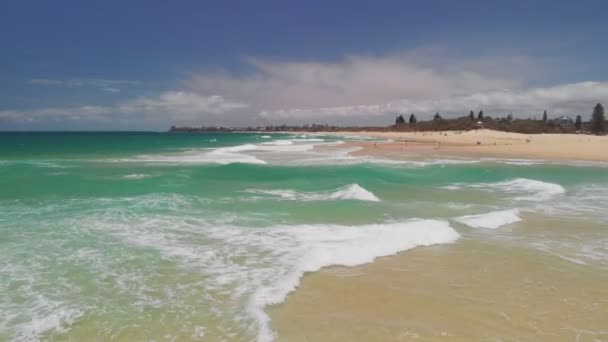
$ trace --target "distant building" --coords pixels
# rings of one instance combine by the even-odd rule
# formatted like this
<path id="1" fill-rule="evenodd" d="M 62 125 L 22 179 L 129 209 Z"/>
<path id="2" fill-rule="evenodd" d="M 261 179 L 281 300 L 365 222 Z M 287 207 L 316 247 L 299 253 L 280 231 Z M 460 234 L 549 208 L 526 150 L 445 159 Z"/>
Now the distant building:
<path id="1" fill-rule="evenodd" d="M 574 125 L 574 121 L 571 117 L 564 115 L 561 116 L 552 120 L 551 121 L 555 124 L 561 126 L 572 126 Z"/>

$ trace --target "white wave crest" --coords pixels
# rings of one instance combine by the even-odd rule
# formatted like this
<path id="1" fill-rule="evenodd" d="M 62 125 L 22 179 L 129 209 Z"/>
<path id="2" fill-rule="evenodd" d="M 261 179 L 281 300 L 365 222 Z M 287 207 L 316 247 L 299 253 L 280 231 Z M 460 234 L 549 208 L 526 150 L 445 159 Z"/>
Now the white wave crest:
<path id="1" fill-rule="evenodd" d="M 362 187 L 357 184 L 352 184 L 342 188 L 336 191 L 330 195 L 330 199 L 352 199 L 364 201 L 368 201 L 377 202 L 381 200 L 371 192 Z"/>
<path id="2" fill-rule="evenodd" d="M 293 252 L 297 257 L 292 265 L 275 282 L 259 288 L 255 292 L 252 297 L 249 308 L 259 322 L 258 341 L 269 341 L 273 340 L 274 335 L 269 326 L 270 319 L 263 309 L 267 306 L 283 302 L 289 293 L 296 289 L 304 273 L 317 271 L 323 267 L 332 266 L 346 266 L 350 267 L 371 262 L 379 257 L 391 255 L 420 246 L 426 246 L 456 242 L 460 236 L 446 221 L 430 220 L 413 220 L 409 222 L 365 225 L 352 227 L 335 225 L 308 225 L 285 227 L 275 227 L 276 231 L 290 236 L 297 241 L 297 246 Z"/>
<path id="3" fill-rule="evenodd" d="M 293 154 L 313 151 L 315 145 L 323 143 L 323 139 L 284 139 L 257 144 L 247 144 L 209 149 L 200 149 L 170 154 L 148 155 L 142 155 L 127 159 L 115 159 L 109 161 L 118 162 L 137 162 L 156 163 L 179 164 L 229 164 L 234 163 L 257 164 L 266 164 L 270 161 L 280 161 L 298 160 L 302 157 Z"/>
<path id="4" fill-rule="evenodd" d="M 269 142 L 265 142 L 260 145 L 269 146 L 284 146 L 293 145 L 293 141 L 291 140 L 274 140 L 276 141 Z"/>
<path id="5" fill-rule="evenodd" d="M 482 214 L 472 215 L 467 215 L 455 218 L 454 220 L 461 223 L 471 227 L 476 228 L 496 229 L 505 225 L 506 225 L 521 221 L 521 219 L 518 215 L 520 211 L 517 209 L 512 209 L 508 210 L 496 211 Z"/>
<path id="6" fill-rule="evenodd" d="M 371 192 L 357 184 L 351 184 L 340 188 L 333 192 L 299 192 L 289 189 L 267 190 L 255 189 L 247 190 L 247 192 L 272 196 L 278 197 L 284 200 L 309 201 L 340 200 L 355 200 L 375 202 L 379 202 L 381 200 Z"/>
<path id="7" fill-rule="evenodd" d="M 124 159 L 112 160 L 116 162 L 137 162 L 171 164 L 228 164 L 235 163 L 258 164 L 266 164 L 266 162 L 253 155 L 242 153 L 255 150 L 257 145 L 251 144 L 244 144 L 235 146 L 218 148 L 210 150 L 196 150 L 172 154 L 160 155 L 141 155 L 131 159 Z"/>
<path id="8" fill-rule="evenodd" d="M 561 185 L 553 183 L 523 178 L 518 178 L 508 181 L 500 182 L 489 185 L 490 188 L 497 189 L 508 193 L 521 194 L 521 196 L 515 197 L 516 200 L 528 200 L 532 201 L 539 200 L 546 200 L 552 198 L 553 196 L 565 193 L 565 189 Z"/>
<path id="9" fill-rule="evenodd" d="M 477 189 L 487 191 L 500 191 L 509 194 L 515 195 L 514 200 L 535 201 L 540 201 L 547 200 L 557 195 L 563 194 L 566 192 L 565 188 L 558 184 L 523 178 L 518 178 L 510 180 L 493 183 L 457 184 L 453 184 L 442 188 L 452 190 L 464 189 L 462 188 Z"/>
<path id="10" fill-rule="evenodd" d="M 150 177 L 150 175 L 146 174 L 128 174 L 121 177 L 124 179 L 133 180 L 142 179 Z"/>

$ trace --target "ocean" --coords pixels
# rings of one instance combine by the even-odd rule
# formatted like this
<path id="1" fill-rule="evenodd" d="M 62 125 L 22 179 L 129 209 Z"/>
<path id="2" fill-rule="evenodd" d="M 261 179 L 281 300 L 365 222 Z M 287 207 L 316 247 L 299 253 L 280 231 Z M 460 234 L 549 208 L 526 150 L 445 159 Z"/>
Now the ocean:
<path id="1" fill-rule="evenodd" d="M 212 133 L 39 133 L 0 133 L 0 340 L 15 341 L 63 340 L 186 341 L 244 341 L 305 340 L 307 331 L 318 340 L 375 339 L 346 326 L 340 334 L 340 310 L 355 310 L 356 298 L 366 298 L 357 318 L 371 316 L 387 325 L 402 338 L 460 336 L 463 340 L 608 339 L 608 165 L 600 163 L 552 162 L 542 160 L 449 158 L 433 155 L 404 155 L 396 158 L 351 155 L 353 142 L 370 138 L 316 134 Z M 313 318 L 329 311 L 333 296 L 329 284 L 340 284 L 338 293 L 350 293 L 350 302 L 333 302 L 335 325 L 320 327 Z M 410 306 L 391 307 L 391 303 L 406 300 Z M 311 315 L 302 314 L 309 302 L 314 309 Z M 383 293 L 394 294 L 384 302 L 377 301 Z M 372 311 L 381 302 L 385 310 Z"/>

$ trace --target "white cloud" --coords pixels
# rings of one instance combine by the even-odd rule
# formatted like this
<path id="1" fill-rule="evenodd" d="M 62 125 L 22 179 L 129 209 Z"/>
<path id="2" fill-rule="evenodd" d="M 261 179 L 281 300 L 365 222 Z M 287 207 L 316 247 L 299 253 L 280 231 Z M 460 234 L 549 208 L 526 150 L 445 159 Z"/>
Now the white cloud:
<path id="1" fill-rule="evenodd" d="M 544 68 L 542 64 L 521 56 L 489 58 L 473 60 L 450 60 L 437 54 L 436 50 L 412 53 L 380 57 L 349 56 L 336 63 L 322 62 L 277 62 L 252 59 L 248 61 L 253 71 L 246 75 L 238 75 L 227 72 L 218 72 L 195 74 L 185 84 L 196 92 L 213 92 L 250 103 L 264 122 L 309 122 L 316 121 L 349 124 L 368 123 L 383 124 L 389 122 L 392 115 L 415 112 L 422 118 L 427 117 L 438 111 L 450 116 L 463 115 L 472 110 L 482 109 L 491 115 L 505 115 L 509 113 L 523 117 L 537 115 L 546 109 L 555 114 L 587 114 L 595 103 L 608 99 L 608 82 L 586 82 L 540 87 L 525 86 L 529 77 L 537 78 Z"/>
<path id="2" fill-rule="evenodd" d="M 182 90 L 162 92 L 156 96 L 137 97 L 102 107 L 96 106 L 38 109 L 27 111 L 0 111 L 0 118 L 39 118 L 48 117 L 112 119 L 154 123 L 160 128 L 168 124 L 184 125 L 217 124 L 241 126 L 245 125 L 316 122 L 349 125 L 367 124 L 384 125 L 393 121 L 395 114 L 415 113 L 423 120 L 438 111 L 446 117 L 464 115 L 471 110 L 483 109 L 488 115 L 504 115 L 511 113 L 520 117 L 538 116 L 545 108 L 551 115 L 570 114 L 582 114 L 585 118 L 597 102 L 608 102 L 608 82 L 584 82 L 536 87 L 529 86 L 531 79 L 537 80 L 547 67 L 540 61 L 535 61 L 521 56 L 462 60 L 446 57 L 439 49 L 379 57 L 349 56 L 336 62 L 247 60 L 250 72 L 238 74 L 226 71 L 195 73 L 182 82 Z M 30 84 L 67 87 L 94 86 L 109 92 L 119 91 L 121 87 L 138 85 L 137 81 L 96 79 L 64 80 L 31 79 Z"/>
<path id="3" fill-rule="evenodd" d="M 59 120 L 59 119 L 72 120 L 86 119 L 88 120 L 101 118 L 112 113 L 111 108 L 100 106 L 77 106 L 79 107 L 59 108 L 47 108 L 27 110 L 4 110 L 0 111 L 0 118 L 5 119 L 9 119 L 15 121 L 28 121 L 44 119 L 48 119 Z"/>
<path id="4" fill-rule="evenodd" d="M 515 76 L 505 77 L 487 76 L 473 69 L 458 69 L 439 66 L 430 66 L 426 63 L 410 60 L 405 56 L 397 55 L 386 57 L 370 57 L 350 56 L 337 63 L 307 62 L 277 62 L 258 60 L 248 60 L 254 71 L 247 75 L 236 75 L 226 72 L 220 72 L 194 75 L 186 85 L 195 91 L 203 93 L 211 92 L 243 100 L 267 111 L 295 108 L 312 109 L 318 108 L 380 104 L 404 98 L 427 99 L 449 96 L 455 94 L 468 94 L 480 91 L 515 87 L 520 85 L 522 81 Z"/>
<path id="5" fill-rule="evenodd" d="M 283 119 L 296 119 L 300 121 L 306 119 L 320 119 L 330 117 L 348 117 L 379 116 L 414 113 L 429 117 L 436 112 L 440 112 L 452 116 L 466 115 L 469 111 L 483 109 L 487 114 L 503 116 L 509 113 L 513 113 L 520 117 L 539 116 L 544 110 L 548 110 L 553 115 L 588 115 L 596 103 L 608 100 L 608 82 L 582 82 L 577 83 L 538 88 L 509 89 L 483 92 L 477 92 L 467 95 L 456 95 L 433 99 L 403 99 L 374 105 L 328 107 L 309 109 L 295 108 L 270 111 L 266 110 L 261 111 L 260 115 L 270 120 Z"/>
<path id="6" fill-rule="evenodd" d="M 138 119 L 168 119 L 180 122 L 197 122 L 208 115 L 218 115 L 227 113 L 233 110 L 247 108 L 246 104 L 226 100 L 222 97 L 217 95 L 207 96 L 181 91 L 166 91 L 155 97 L 143 97 L 125 101 L 113 106 L 82 106 L 62 108 L 50 108 L 27 110 L 8 110 L 0 111 L 0 118 L 22 121 L 45 119 L 98 119 L 108 118 L 137 120 Z"/>
<path id="7" fill-rule="evenodd" d="M 210 96 L 206 96 L 190 92 L 178 91 L 169 91 L 161 94 L 157 98 L 145 97 L 129 101 L 124 103 L 118 107 L 118 111 L 126 113 L 138 113 L 142 112 L 149 113 L 166 113 L 170 115 L 181 116 L 195 116 L 203 114 L 214 114 L 212 115 L 223 114 L 238 109 L 246 108 L 248 106 L 243 103 L 227 101 L 221 96 L 214 95 Z"/>

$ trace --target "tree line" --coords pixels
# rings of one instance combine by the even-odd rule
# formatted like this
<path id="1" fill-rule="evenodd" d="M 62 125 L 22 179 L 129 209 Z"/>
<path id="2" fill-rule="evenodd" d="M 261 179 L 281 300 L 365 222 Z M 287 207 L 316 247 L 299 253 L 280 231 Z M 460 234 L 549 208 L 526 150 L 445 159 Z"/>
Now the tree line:
<path id="1" fill-rule="evenodd" d="M 404 115 L 398 115 L 395 120 L 395 128 L 403 130 L 415 129 L 422 130 L 465 130 L 479 127 L 480 122 L 484 127 L 493 129 L 525 133 L 571 133 L 583 130 L 592 132 L 598 134 L 604 134 L 606 131 L 606 122 L 604 108 L 600 102 L 594 107 L 590 122 L 583 122 L 581 115 L 577 115 L 572 125 L 566 123 L 556 122 L 548 119 L 548 114 L 546 110 L 543 113 L 541 120 L 527 119 L 514 119 L 512 113 L 503 118 L 493 118 L 485 115 L 482 109 L 476 114 L 472 109 L 468 116 L 452 119 L 444 119 L 438 112 L 434 115 L 432 120 L 419 122 L 414 113 L 411 113 L 407 125 Z"/>

